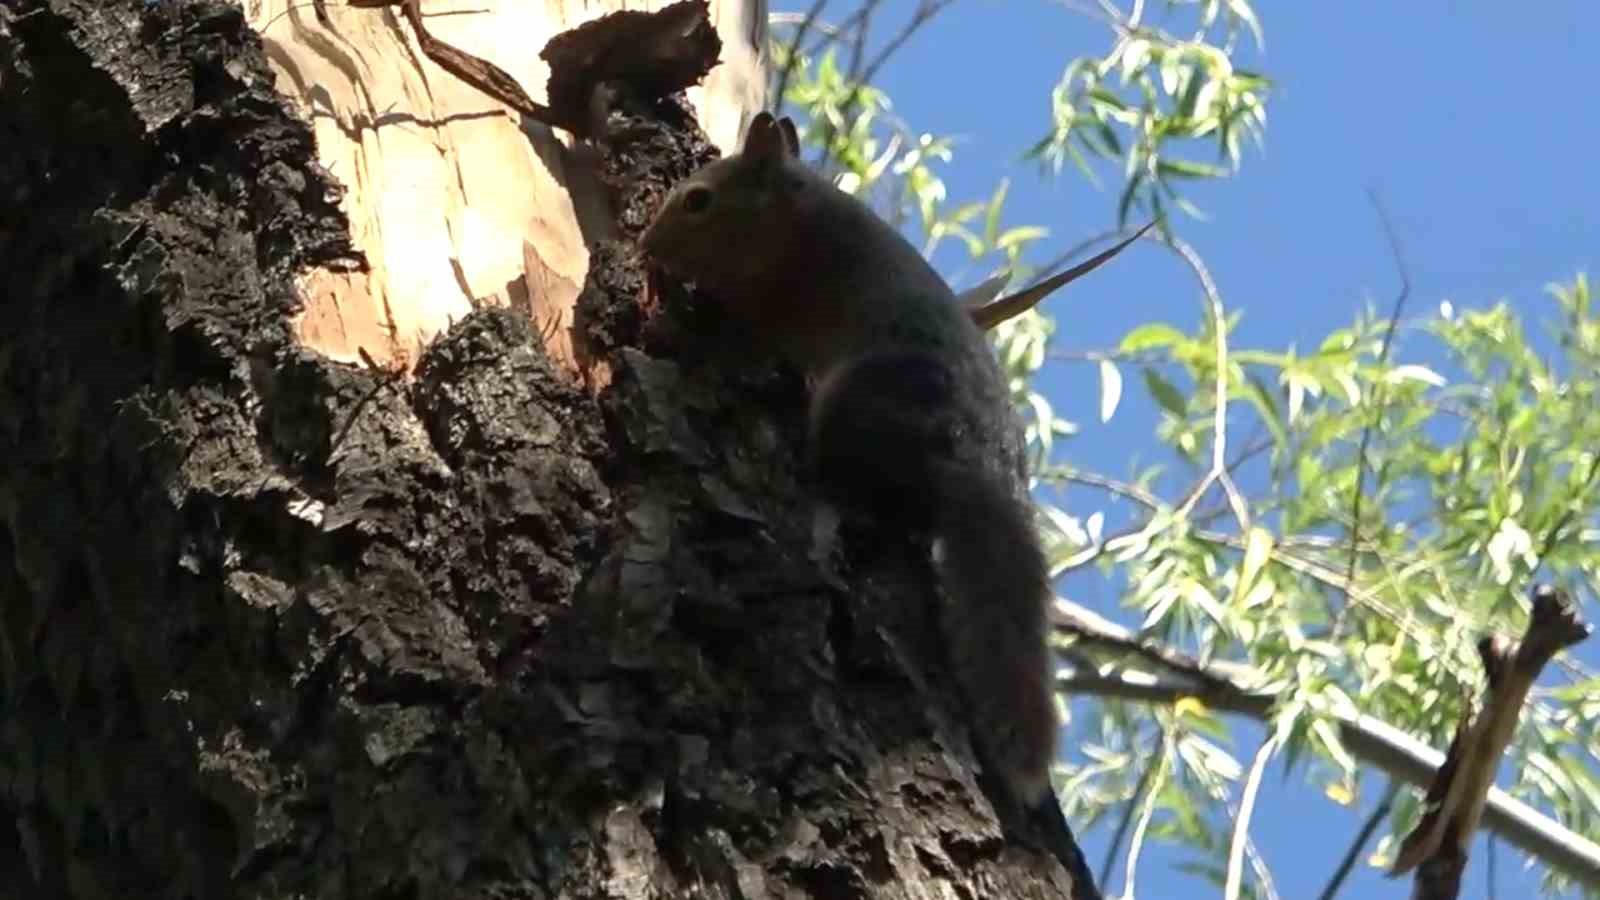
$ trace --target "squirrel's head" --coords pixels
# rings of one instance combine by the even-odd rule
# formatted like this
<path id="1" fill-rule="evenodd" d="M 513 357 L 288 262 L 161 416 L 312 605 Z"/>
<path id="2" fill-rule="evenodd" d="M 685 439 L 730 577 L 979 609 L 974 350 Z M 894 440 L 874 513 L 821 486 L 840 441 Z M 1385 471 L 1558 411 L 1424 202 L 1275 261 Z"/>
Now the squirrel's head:
<path id="1" fill-rule="evenodd" d="M 794 124 L 786 117 L 779 120 L 763 110 L 750 122 L 740 153 L 707 165 L 675 187 L 639 240 L 642 250 L 661 267 L 714 293 L 738 293 L 769 272 L 796 225 L 796 204 L 816 188 L 815 180 L 798 160 L 798 141 Z"/>

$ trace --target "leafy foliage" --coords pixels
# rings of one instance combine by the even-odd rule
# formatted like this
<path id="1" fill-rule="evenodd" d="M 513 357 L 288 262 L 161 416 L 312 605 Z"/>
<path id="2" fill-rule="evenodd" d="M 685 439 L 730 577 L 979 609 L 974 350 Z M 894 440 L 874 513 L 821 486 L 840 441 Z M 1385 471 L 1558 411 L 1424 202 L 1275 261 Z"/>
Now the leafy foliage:
<path id="1" fill-rule="evenodd" d="M 1534 576 L 1593 597 L 1600 569 L 1600 320 L 1585 276 L 1551 287 L 1547 327 L 1531 337 L 1510 305 L 1458 310 L 1446 302 L 1425 316 L 1393 323 L 1368 309 L 1309 349 L 1231 346 L 1242 313 L 1228 310 L 1169 220 L 1162 240 L 1196 270 L 1209 297 L 1195 326 L 1154 321 L 1131 327 L 1117 346 L 1076 354 L 1092 362 L 1104 421 L 1146 394 L 1156 420 L 1151 463 L 1118 473 L 1084 471 L 1068 462 L 1076 424 L 1062 420 L 1032 381 L 1055 357 L 1053 321 L 1033 311 L 997 327 L 994 340 L 1027 427 L 1037 483 L 1095 497 L 1085 510 L 1066 510 L 1041 491 L 1041 522 L 1057 575 L 1094 568 L 1119 595 L 1140 637 L 1234 673 L 1242 688 L 1273 697 L 1266 748 L 1335 803 L 1350 804 L 1372 774 L 1341 740 L 1340 718 L 1371 715 L 1442 748 L 1482 678 L 1474 643 L 1487 633 L 1520 634 Z M 1096 159 L 1122 162 L 1118 222 L 1140 208 L 1165 219 L 1169 205 L 1194 213 L 1175 185 L 1183 180 L 1224 178 L 1239 168 L 1243 141 L 1262 139 L 1269 80 L 1233 64 L 1240 37 L 1262 43 L 1262 26 L 1247 0 L 1172 0 L 1160 28 L 1147 22 L 1141 0 L 1125 13 L 1107 0 L 1096 5 L 1112 27 L 1109 51 L 1072 60 L 1053 91 L 1050 131 L 1027 152 L 1053 172 L 1070 162 L 1094 180 Z M 1073 702 L 1074 757 L 1059 770 L 1058 786 L 1073 821 L 1114 830 L 1113 852 L 1152 839 L 1190 847 L 1195 877 L 1223 883 L 1247 766 L 1235 757 L 1226 720 L 1180 689 L 1169 707 L 1103 697 Z M 893 117 L 888 96 L 852 80 L 839 51 L 866 31 L 860 17 L 808 45 L 804 32 L 778 36 L 787 105 L 840 183 L 919 236 L 926 254 L 955 237 L 975 265 L 1028 277 L 1023 253 L 1048 235 L 1042 227 L 1005 224 L 1005 182 L 987 198 L 952 204 L 937 172 L 954 158 L 952 140 L 913 131 Z M 1560 657 L 1554 682 L 1537 688 L 1509 753 L 1510 791 L 1580 834 L 1600 834 L 1600 674 Z M 1066 640 L 1061 653 L 1083 673 L 1142 661 Z M 1274 896 L 1270 872 L 1246 843 L 1249 870 L 1241 895 Z M 1419 814 L 1419 796 L 1406 789 L 1392 806 L 1392 832 L 1404 833 Z M 1214 142 L 1219 164 L 1181 155 L 1204 140 Z M 1393 834 L 1381 840 L 1370 862 L 1384 865 L 1396 846 Z M 1565 886 L 1552 868 L 1545 886 Z"/>
<path id="2" fill-rule="evenodd" d="M 1192 216 L 1201 214 L 1176 188 L 1180 180 L 1224 178 L 1239 166 L 1245 138 L 1260 143 L 1266 121 L 1265 102 L 1270 83 L 1264 75 L 1235 67 L 1232 52 L 1241 31 L 1248 30 L 1259 46 L 1263 37 L 1255 12 L 1247 0 L 1208 0 L 1202 3 L 1169 4 L 1198 8 L 1192 37 L 1184 40 L 1143 20 L 1141 2 L 1128 15 L 1113 17 L 1114 43 L 1104 56 L 1072 59 L 1051 95 L 1052 119 L 1049 131 L 1029 152 L 1056 173 L 1070 160 L 1089 180 L 1099 183 L 1090 158 L 1122 161 L 1124 184 L 1118 206 L 1118 223 L 1125 226 L 1136 207 L 1164 220 L 1169 202 Z M 1210 163 L 1180 155 L 1191 143 L 1214 139 L 1219 163 Z"/>

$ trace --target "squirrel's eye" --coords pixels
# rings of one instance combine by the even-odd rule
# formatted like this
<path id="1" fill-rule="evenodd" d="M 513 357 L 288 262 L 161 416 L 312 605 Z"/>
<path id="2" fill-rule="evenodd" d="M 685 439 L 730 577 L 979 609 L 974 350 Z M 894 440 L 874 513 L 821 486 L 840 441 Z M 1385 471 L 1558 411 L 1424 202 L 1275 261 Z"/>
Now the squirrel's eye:
<path id="1" fill-rule="evenodd" d="M 699 214 L 705 212 L 712 204 L 712 191 L 704 187 L 695 187 L 688 190 L 683 197 L 682 205 L 684 210 L 691 214 Z"/>

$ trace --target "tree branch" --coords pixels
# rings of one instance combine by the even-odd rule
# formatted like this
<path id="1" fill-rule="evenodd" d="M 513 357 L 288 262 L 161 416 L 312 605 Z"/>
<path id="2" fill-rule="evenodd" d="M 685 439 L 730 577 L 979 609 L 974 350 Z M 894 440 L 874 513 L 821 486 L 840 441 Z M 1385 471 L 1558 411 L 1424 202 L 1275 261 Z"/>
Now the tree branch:
<path id="1" fill-rule="evenodd" d="M 1333 900 L 1377 828 L 1393 807 L 1393 802 L 1398 790 L 1398 784 L 1392 780 L 1382 799 L 1363 824 L 1327 885 L 1319 896 L 1319 900 Z"/>
<path id="2" fill-rule="evenodd" d="M 1170 705 L 1185 697 L 1197 697 L 1214 709 L 1263 721 L 1269 720 L 1277 695 L 1245 687 L 1268 681 L 1262 672 L 1242 663 L 1186 663 L 1180 654 L 1146 645 L 1132 631 L 1058 597 L 1053 614 L 1057 626 L 1080 639 L 1106 649 L 1156 659 L 1168 677 L 1126 667 L 1113 671 L 1071 671 L 1057 677 L 1058 688 L 1065 692 L 1118 698 L 1134 702 Z M 1600 888 L 1600 846 L 1493 786 L 1488 790 L 1483 825 L 1524 851 L 1590 888 Z M 1332 713 L 1344 746 L 1357 758 L 1394 778 L 1422 788 L 1430 784 L 1444 761 L 1444 755 L 1388 723 L 1350 708 Z"/>
<path id="3" fill-rule="evenodd" d="M 1452 900 L 1457 896 L 1470 842 L 1482 818 L 1487 793 L 1503 755 L 1510 742 L 1535 679 L 1556 653 L 1587 638 L 1591 632 L 1568 593 L 1545 584 L 1535 588 L 1530 618 L 1523 638 L 1515 643 L 1500 637 L 1486 637 L 1478 644 L 1489 684 L 1480 714 L 1474 715 L 1469 706 L 1464 712 L 1445 761 L 1428 788 L 1426 813 L 1402 843 L 1390 872 L 1394 877 L 1416 868 L 1414 897 Z"/>
<path id="4" fill-rule="evenodd" d="M 1237 900 L 1242 886 L 1242 874 L 1250 820 L 1252 816 L 1261 779 L 1267 764 L 1275 753 L 1280 742 L 1277 733 L 1268 737 L 1258 749 L 1248 774 L 1235 824 L 1230 847 L 1224 893 L 1225 900 Z"/>
<path id="5" fill-rule="evenodd" d="M 1373 388 L 1373 410 L 1363 428 L 1357 449 L 1356 466 L 1357 476 L 1352 503 L 1352 517 L 1350 547 L 1345 577 L 1345 584 L 1353 584 L 1360 542 L 1361 513 L 1363 504 L 1368 451 L 1371 437 L 1382 411 L 1384 381 L 1381 376 L 1381 370 L 1388 360 L 1398 323 L 1411 290 L 1410 278 L 1398 237 L 1376 191 L 1369 189 L 1369 196 L 1384 229 L 1401 282 L 1401 286 L 1388 319 L 1378 359 L 1380 377 Z M 1336 637 L 1342 632 L 1348 605 L 1344 605 L 1334 615 L 1331 632 Z"/>

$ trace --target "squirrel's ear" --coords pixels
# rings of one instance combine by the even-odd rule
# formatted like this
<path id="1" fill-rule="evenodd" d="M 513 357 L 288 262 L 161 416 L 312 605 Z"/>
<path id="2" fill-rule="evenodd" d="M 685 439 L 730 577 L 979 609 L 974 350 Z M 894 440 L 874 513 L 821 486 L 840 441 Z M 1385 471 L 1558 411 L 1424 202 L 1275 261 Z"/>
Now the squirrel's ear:
<path id="1" fill-rule="evenodd" d="M 748 127 L 742 150 L 742 156 L 753 161 L 764 162 L 776 162 L 794 154 L 789 151 L 788 139 L 781 124 L 769 112 L 763 111 L 755 115 Z"/>
<path id="2" fill-rule="evenodd" d="M 799 138 L 796 127 L 791 118 L 786 116 L 778 119 L 778 127 L 782 133 L 789 157 L 798 157 L 800 148 Z"/>

